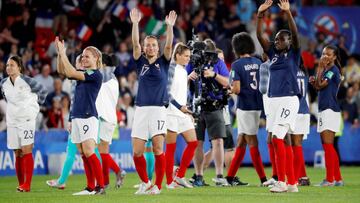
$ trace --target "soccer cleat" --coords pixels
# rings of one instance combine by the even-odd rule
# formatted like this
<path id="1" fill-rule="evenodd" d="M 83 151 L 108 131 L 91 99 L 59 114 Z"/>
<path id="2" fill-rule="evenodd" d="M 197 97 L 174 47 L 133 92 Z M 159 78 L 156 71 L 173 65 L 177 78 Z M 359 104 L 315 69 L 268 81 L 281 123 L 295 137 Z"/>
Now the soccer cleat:
<path id="1" fill-rule="evenodd" d="M 276 193 L 280 193 L 287 192 L 288 188 L 286 183 L 285 182 L 277 181 L 270 190 L 270 192 Z"/>
<path id="2" fill-rule="evenodd" d="M 174 181 L 179 185 L 186 188 L 193 188 L 193 186 L 189 183 L 187 182 L 185 177 L 181 178 L 180 178 L 176 176 L 175 175 Z"/>
<path id="3" fill-rule="evenodd" d="M 209 186 L 209 184 L 205 183 L 205 181 L 201 178 L 199 178 L 197 177 L 192 184 L 194 187 L 198 187 Z"/>
<path id="4" fill-rule="evenodd" d="M 116 183 L 115 188 L 119 188 L 123 185 L 124 179 L 126 175 L 126 171 L 125 170 L 121 170 L 120 172 L 116 174 Z"/>
<path id="5" fill-rule="evenodd" d="M 244 182 L 240 181 L 240 180 L 237 176 L 233 177 L 226 176 L 228 177 L 225 177 L 230 186 L 249 186 L 249 183 Z"/>
<path id="6" fill-rule="evenodd" d="M 215 184 L 217 186 L 226 186 L 224 187 L 229 186 L 230 186 L 230 185 L 225 178 L 212 178 L 212 180 Z"/>
<path id="7" fill-rule="evenodd" d="M 29 186 L 25 184 L 18 186 L 17 189 L 18 192 L 30 192 L 30 186 Z"/>
<path id="8" fill-rule="evenodd" d="M 189 178 L 189 181 L 192 185 L 194 183 L 197 178 L 197 174 L 196 176 L 195 172 L 191 178 Z"/>
<path id="9" fill-rule="evenodd" d="M 310 179 L 307 177 L 302 177 L 298 179 L 298 185 L 301 186 L 310 186 Z"/>
<path id="10" fill-rule="evenodd" d="M 330 182 L 325 179 L 320 183 L 313 186 L 322 187 L 329 187 L 330 185 L 330 187 L 335 185 L 335 183 L 334 182 Z"/>
<path id="11" fill-rule="evenodd" d="M 57 179 L 52 179 L 54 180 L 47 180 L 46 183 L 47 185 L 53 188 L 54 188 L 63 189 L 61 190 L 65 189 L 65 184 L 59 184 Z"/>
<path id="12" fill-rule="evenodd" d="M 146 194 L 146 191 L 151 187 L 151 183 L 149 180 L 148 183 L 143 182 L 140 184 L 138 190 L 134 193 L 137 195 L 142 195 Z"/>
<path id="13" fill-rule="evenodd" d="M 87 187 L 85 189 L 79 192 L 71 194 L 75 196 L 90 195 L 95 195 L 96 193 L 96 191 Z"/>
<path id="14" fill-rule="evenodd" d="M 157 185 L 152 186 L 149 190 L 148 189 L 145 193 L 145 194 L 150 195 L 159 195 L 161 193 L 161 189 L 160 191 Z"/>
<path id="15" fill-rule="evenodd" d="M 166 188 L 169 189 L 174 189 L 185 188 L 177 183 L 177 182 L 174 181 L 169 184 L 166 184 Z"/>
<path id="16" fill-rule="evenodd" d="M 98 185 L 95 189 L 95 195 L 105 195 L 106 193 L 104 188 L 100 188 Z"/>
<path id="17" fill-rule="evenodd" d="M 277 181 L 273 178 L 272 178 L 268 180 L 263 183 L 262 184 L 263 187 L 269 187 L 274 185 Z"/>
<path id="18" fill-rule="evenodd" d="M 341 180 L 339 181 L 335 181 L 334 187 L 335 186 L 344 186 L 344 182 Z"/>
<path id="19" fill-rule="evenodd" d="M 288 190 L 286 191 L 289 192 L 293 192 L 291 193 L 299 192 L 298 188 L 296 184 L 292 185 L 287 185 Z"/>

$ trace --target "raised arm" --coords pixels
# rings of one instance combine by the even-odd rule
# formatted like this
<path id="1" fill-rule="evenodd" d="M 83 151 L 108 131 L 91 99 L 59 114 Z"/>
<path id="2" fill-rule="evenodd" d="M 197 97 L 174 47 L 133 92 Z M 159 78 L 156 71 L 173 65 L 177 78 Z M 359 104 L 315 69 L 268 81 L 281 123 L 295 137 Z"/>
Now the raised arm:
<path id="1" fill-rule="evenodd" d="M 59 64 L 62 64 L 58 67 L 61 67 L 63 73 L 66 77 L 71 78 L 78 80 L 85 80 L 85 76 L 83 72 L 79 71 L 76 70 L 69 61 L 67 56 L 66 54 L 66 50 L 64 45 L 64 41 L 60 41 L 58 37 L 56 37 L 55 40 L 56 48 L 57 48 Z"/>
<path id="2" fill-rule="evenodd" d="M 269 40 L 263 37 L 263 31 L 262 26 L 263 22 L 263 18 L 267 9 L 272 6 L 273 1 L 271 0 L 267 0 L 259 7 L 257 17 L 257 30 L 256 28 L 257 33 L 257 37 L 261 45 L 265 52 L 267 52 L 270 48 L 270 44 Z"/>
<path id="3" fill-rule="evenodd" d="M 167 24 L 166 33 L 166 41 L 164 49 L 164 55 L 166 59 L 170 60 L 171 58 L 172 51 L 173 35 L 173 27 L 176 21 L 177 15 L 175 11 L 170 11 L 169 15 L 166 16 L 165 20 L 166 26 Z"/>
<path id="4" fill-rule="evenodd" d="M 64 69 L 63 65 L 60 61 L 61 59 L 59 58 L 62 58 L 58 55 L 56 60 L 57 72 L 62 75 L 66 75 L 65 74 L 63 70 Z"/>
<path id="5" fill-rule="evenodd" d="M 294 19 L 291 13 L 290 6 L 290 4 L 288 0 L 280 0 L 278 4 L 278 5 L 286 14 L 288 18 L 289 29 L 290 29 L 292 36 L 292 45 L 295 49 L 299 49 L 300 47 L 300 43 L 299 41 L 297 27 Z"/>
<path id="6" fill-rule="evenodd" d="M 132 24 L 132 38 L 133 52 L 133 56 L 135 60 L 139 59 L 141 55 L 141 48 L 139 40 L 139 23 L 141 19 L 141 13 L 135 8 L 133 8 L 130 13 L 130 17 Z"/>

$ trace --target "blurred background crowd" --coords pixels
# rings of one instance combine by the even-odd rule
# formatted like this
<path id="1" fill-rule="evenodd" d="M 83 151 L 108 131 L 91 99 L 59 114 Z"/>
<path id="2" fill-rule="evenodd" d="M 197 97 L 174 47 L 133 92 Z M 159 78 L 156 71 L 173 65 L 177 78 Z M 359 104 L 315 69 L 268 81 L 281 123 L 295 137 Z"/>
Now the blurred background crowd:
<path id="1" fill-rule="evenodd" d="M 138 86 L 137 75 L 132 57 L 131 36 L 131 25 L 127 15 L 130 9 L 136 7 L 142 12 L 144 18 L 141 22 L 141 36 L 152 34 L 160 36 L 160 45 L 163 41 L 164 25 L 162 21 L 170 10 L 175 10 L 178 14 L 178 19 L 174 28 L 175 42 L 186 42 L 192 39 L 192 29 L 203 39 L 210 38 L 214 40 L 219 48 L 224 51 L 225 61 L 229 69 L 234 59 L 231 44 L 231 38 L 235 33 L 246 31 L 256 40 L 256 10 L 263 0 L 165 0 L 40 0 L 1 0 L 0 5 L 0 78 L 6 77 L 5 65 L 8 58 L 13 55 L 20 55 L 26 68 L 24 74 L 33 77 L 47 88 L 49 93 L 38 117 L 37 129 L 66 128 L 68 120 L 70 102 L 71 86 L 70 81 L 56 73 L 56 50 L 52 42 L 57 35 L 65 40 L 67 48 L 67 53 L 72 63 L 85 46 L 93 45 L 99 48 L 103 53 L 114 53 L 120 62 L 114 73 L 118 79 L 120 96 L 118 101 L 117 112 L 119 126 L 125 128 L 131 128 L 134 111 L 134 101 Z M 346 45 L 346 37 L 340 34 L 336 38 L 335 42 L 341 51 L 342 72 L 344 77 L 338 96 L 343 112 L 344 121 L 352 123 L 353 127 L 358 127 L 358 123 L 360 108 L 360 60 L 359 53 L 351 53 Z M 315 39 L 301 38 L 303 63 L 311 76 L 314 72 L 323 47 L 326 43 L 325 39 L 326 33 L 318 32 Z M 278 29 L 287 28 L 286 17 L 274 5 L 266 15 L 263 26 L 266 37 L 272 38 Z M 348 7 L 359 6 L 360 2 L 355 0 L 290 0 L 292 10 L 295 16 L 298 8 L 308 6 L 316 7 L 325 6 L 341 6 Z M 317 107 L 317 93 L 309 87 L 312 121 L 316 123 Z M 0 103 L 0 131 L 6 130 L 5 117 L 6 103 L 2 97 Z M 256 54 L 261 55 L 262 51 L 260 46 L 257 42 Z"/>

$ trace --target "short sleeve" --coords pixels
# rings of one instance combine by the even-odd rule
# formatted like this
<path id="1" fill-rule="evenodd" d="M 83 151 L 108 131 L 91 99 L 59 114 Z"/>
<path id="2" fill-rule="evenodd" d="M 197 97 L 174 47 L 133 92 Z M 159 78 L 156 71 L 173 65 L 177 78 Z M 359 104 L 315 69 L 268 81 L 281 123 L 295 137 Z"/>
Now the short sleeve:
<path id="1" fill-rule="evenodd" d="M 324 79 L 329 80 L 330 80 L 334 77 L 335 73 L 332 71 L 330 70 L 326 72 L 324 76 Z"/>
<path id="2" fill-rule="evenodd" d="M 217 67 L 218 69 L 218 74 L 223 75 L 221 76 L 229 77 L 229 72 L 226 65 L 224 61 L 220 60 L 219 59 L 217 64 L 215 64 L 219 67 Z"/>
<path id="3" fill-rule="evenodd" d="M 240 77 L 239 63 L 233 63 L 232 66 L 231 75 L 233 79 L 233 81 L 240 81 L 241 75 Z"/>
<path id="4" fill-rule="evenodd" d="M 102 81 L 102 77 L 101 73 L 97 70 L 86 70 L 84 74 L 85 76 L 85 81 Z"/>

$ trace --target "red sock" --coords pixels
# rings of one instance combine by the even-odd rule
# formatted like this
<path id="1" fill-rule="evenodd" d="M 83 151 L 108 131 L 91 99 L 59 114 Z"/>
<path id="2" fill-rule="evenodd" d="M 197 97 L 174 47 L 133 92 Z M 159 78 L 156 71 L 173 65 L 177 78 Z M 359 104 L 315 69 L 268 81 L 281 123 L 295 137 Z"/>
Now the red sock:
<path id="1" fill-rule="evenodd" d="M 184 151 L 181 160 L 179 170 L 177 174 L 177 177 L 182 178 L 184 177 L 187 169 L 192 160 L 198 143 L 197 141 L 192 141 L 194 142 L 189 142 L 188 141 L 187 146 Z M 167 161 L 166 163 L 168 163 Z"/>
<path id="2" fill-rule="evenodd" d="M 245 154 L 246 148 L 247 147 L 237 147 L 233 158 L 231 162 L 230 167 L 229 167 L 227 176 L 230 177 L 235 177 L 236 174 L 238 169 L 240 166 Z"/>
<path id="3" fill-rule="evenodd" d="M 285 146 L 286 156 L 286 173 L 288 184 L 293 185 L 297 182 L 296 181 L 294 171 L 294 157 L 293 153 L 292 146 Z"/>
<path id="4" fill-rule="evenodd" d="M 303 177 L 307 177 L 305 168 L 305 164 L 303 154 L 302 146 L 293 146 L 294 162 L 294 171 L 295 179 L 298 180 L 298 179 Z"/>
<path id="5" fill-rule="evenodd" d="M 143 155 L 142 155 L 138 157 L 136 157 L 134 156 L 133 158 L 136 170 L 141 180 L 141 181 L 146 183 L 149 182 L 149 181 L 146 169 L 146 161 Z"/>
<path id="6" fill-rule="evenodd" d="M 16 173 L 18 180 L 19 186 L 23 184 L 24 182 L 24 169 L 23 158 L 19 156 L 16 156 L 15 166 L 16 172 Z"/>
<path id="7" fill-rule="evenodd" d="M 29 153 L 24 155 L 23 156 L 22 160 L 23 158 L 24 180 L 25 180 L 24 183 L 25 187 L 29 187 L 30 189 L 33 172 L 34 166 L 34 160 L 32 154 L 33 153 Z"/>
<path id="8" fill-rule="evenodd" d="M 102 165 L 103 176 L 104 180 L 104 184 L 107 185 L 109 184 L 109 160 L 108 155 L 110 154 L 105 154 L 101 153 Z"/>
<path id="9" fill-rule="evenodd" d="M 333 144 L 323 144 L 323 146 L 325 153 L 325 157 L 326 175 L 326 180 L 329 182 L 333 182 L 334 180 L 334 156 L 333 158 L 334 154 L 333 152 L 334 150 Z"/>
<path id="10" fill-rule="evenodd" d="M 95 153 L 92 154 L 92 155 L 87 158 L 90 164 L 91 168 L 91 170 L 95 173 L 93 173 L 96 179 L 97 185 L 101 187 L 99 188 L 104 188 L 104 182 L 102 170 L 100 162 Z"/>
<path id="11" fill-rule="evenodd" d="M 272 143 L 269 143 L 268 146 L 269 155 L 272 166 L 272 174 L 273 178 L 275 176 L 277 176 L 277 170 L 275 157 L 275 153 L 274 148 Z"/>
<path id="12" fill-rule="evenodd" d="M 111 170 L 116 174 L 118 174 L 120 171 L 121 170 L 119 166 L 113 159 L 109 153 L 108 155 L 108 163 Z"/>
<path id="13" fill-rule="evenodd" d="M 95 176 L 94 176 L 89 162 L 85 155 L 83 155 L 82 158 L 84 166 L 84 169 L 87 181 L 87 186 L 88 188 L 93 190 L 95 187 Z"/>
<path id="14" fill-rule="evenodd" d="M 286 158 L 285 153 L 285 146 L 284 141 L 283 139 L 273 138 L 272 137 L 273 148 L 274 146 L 275 158 L 275 162 L 277 167 L 277 171 L 278 181 L 285 182 L 286 160 L 284 159 Z"/>
<path id="15" fill-rule="evenodd" d="M 259 151 L 259 150 L 257 146 L 253 146 L 251 147 L 250 148 L 250 153 L 253 164 L 260 179 L 266 178 L 265 171 L 264 173 L 264 168 L 261 157 Z"/>
<path id="16" fill-rule="evenodd" d="M 160 190 L 162 188 L 162 184 L 163 178 L 165 174 L 165 157 L 164 153 L 163 153 L 159 155 L 155 155 L 155 172 L 156 174 L 155 185 L 157 185 Z"/>
<path id="17" fill-rule="evenodd" d="M 337 153 L 334 147 L 333 146 L 334 160 L 334 177 L 336 181 L 341 181 L 342 179 L 341 173 L 340 171 L 340 167 L 339 158 Z"/>
<path id="18" fill-rule="evenodd" d="M 171 183 L 173 180 L 173 174 L 174 158 L 176 147 L 176 143 L 172 143 L 170 144 L 166 144 L 165 161 L 166 159 L 166 176 L 167 184 L 171 184 Z"/>

